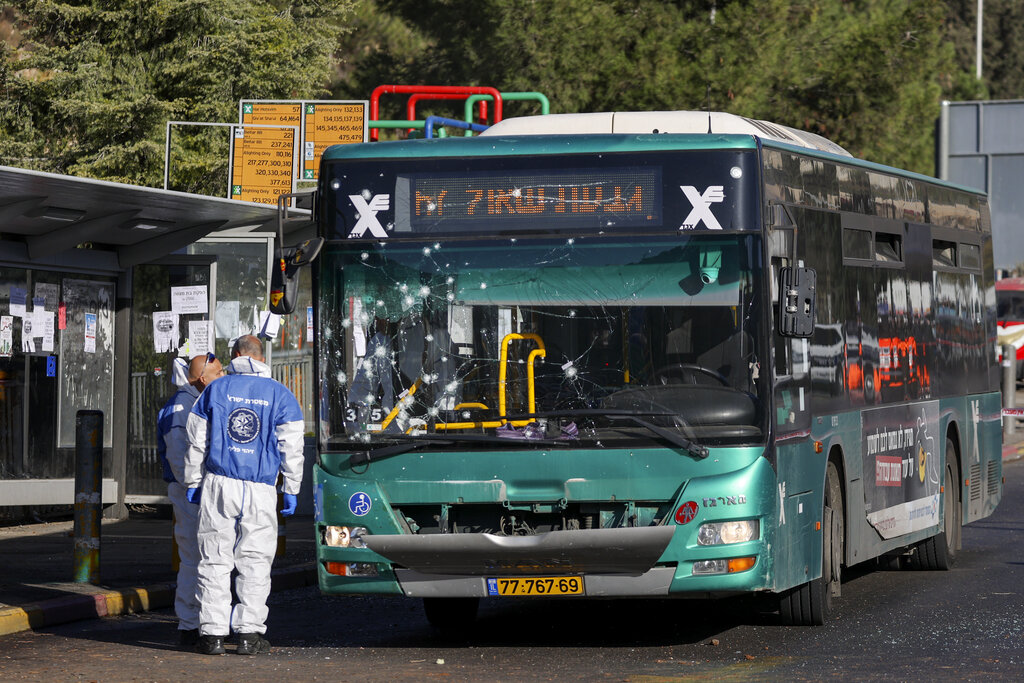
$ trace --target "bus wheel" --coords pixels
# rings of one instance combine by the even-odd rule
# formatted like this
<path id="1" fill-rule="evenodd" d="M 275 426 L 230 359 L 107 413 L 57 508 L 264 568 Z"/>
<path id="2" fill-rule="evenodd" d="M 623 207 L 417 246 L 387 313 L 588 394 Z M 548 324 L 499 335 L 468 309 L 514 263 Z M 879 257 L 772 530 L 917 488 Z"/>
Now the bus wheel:
<path id="1" fill-rule="evenodd" d="M 791 590 L 780 596 L 780 616 L 783 623 L 791 625 L 822 625 L 828 620 L 832 609 L 832 598 L 840 595 L 841 566 L 844 555 L 845 523 L 841 486 L 837 466 L 829 460 L 826 471 L 822 527 L 822 576 Z"/>
<path id="2" fill-rule="evenodd" d="M 424 612 L 429 623 L 440 630 L 455 631 L 469 628 L 475 620 L 479 604 L 479 598 L 423 598 Z"/>
<path id="3" fill-rule="evenodd" d="M 918 543 L 912 556 L 912 565 L 915 569 L 936 570 L 948 570 L 953 566 L 959 544 L 962 522 L 960 500 L 959 474 L 954 444 L 948 437 L 946 443 L 946 463 L 943 488 L 943 518 L 942 531 L 937 535 Z"/>

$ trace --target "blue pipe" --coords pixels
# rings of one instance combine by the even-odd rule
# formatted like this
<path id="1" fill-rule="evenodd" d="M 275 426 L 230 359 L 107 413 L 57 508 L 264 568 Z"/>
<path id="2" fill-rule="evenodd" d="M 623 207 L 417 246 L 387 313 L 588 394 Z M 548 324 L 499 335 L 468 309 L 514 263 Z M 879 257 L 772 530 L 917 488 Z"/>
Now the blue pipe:
<path id="1" fill-rule="evenodd" d="M 450 126 L 458 128 L 471 130 L 477 132 L 482 132 L 489 127 L 485 125 L 472 123 L 465 121 L 437 116 L 427 116 L 425 119 L 425 138 L 433 138 L 434 125 Z"/>

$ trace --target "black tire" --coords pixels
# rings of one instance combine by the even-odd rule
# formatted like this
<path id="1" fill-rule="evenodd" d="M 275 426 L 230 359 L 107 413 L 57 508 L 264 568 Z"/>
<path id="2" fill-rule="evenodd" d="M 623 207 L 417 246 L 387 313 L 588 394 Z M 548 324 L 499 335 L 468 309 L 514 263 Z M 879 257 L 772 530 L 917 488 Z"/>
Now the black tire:
<path id="1" fill-rule="evenodd" d="M 471 628 L 476 619 L 479 603 L 479 598 L 424 598 L 423 603 L 425 615 L 429 623 L 437 629 L 445 631 L 462 631 Z"/>
<path id="2" fill-rule="evenodd" d="M 951 439 L 946 438 L 946 461 L 943 496 L 943 517 L 942 532 L 917 544 L 912 557 L 911 566 L 916 569 L 931 570 L 949 570 L 954 565 L 960 545 L 960 537 L 962 525 L 962 514 L 960 503 L 959 469 L 956 458 L 955 447 Z"/>
<path id="3" fill-rule="evenodd" d="M 902 567 L 902 561 L 903 559 L 901 555 L 884 555 L 876 558 L 876 564 L 879 569 L 883 571 L 900 571 Z"/>
<path id="4" fill-rule="evenodd" d="M 837 466 L 830 460 L 827 465 L 826 471 L 822 526 L 822 576 L 788 591 L 780 596 L 779 607 L 781 621 L 785 624 L 802 626 L 823 625 L 829 618 L 832 611 L 832 598 L 840 596 L 841 584 L 841 568 L 844 555 L 845 523 L 842 490 Z"/>

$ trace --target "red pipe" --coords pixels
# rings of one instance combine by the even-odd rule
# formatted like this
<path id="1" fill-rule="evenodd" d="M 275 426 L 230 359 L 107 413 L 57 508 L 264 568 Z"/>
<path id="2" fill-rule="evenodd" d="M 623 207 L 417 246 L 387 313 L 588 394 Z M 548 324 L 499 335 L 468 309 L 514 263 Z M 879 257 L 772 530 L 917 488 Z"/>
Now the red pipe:
<path id="1" fill-rule="evenodd" d="M 375 88 L 371 96 L 370 105 L 370 121 L 379 121 L 379 99 L 382 94 L 412 94 L 416 93 L 445 94 L 488 94 L 494 96 L 494 117 L 496 123 L 502 119 L 502 100 L 501 93 L 493 87 L 447 86 L 380 85 Z M 370 141 L 378 141 L 378 129 L 370 128 Z"/>
<path id="2" fill-rule="evenodd" d="M 465 100 L 472 95 L 466 94 L 444 94 L 422 93 L 416 93 L 411 95 L 407 103 L 407 116 L 408 120 L 412 121 L 417 119 L 416 112 L 416 104 L 420 101 L 443 100 Z M 479 116 L 478 120 L 482 123 L 486 123 L 488 113 L 486 100 L 479 101 Z"/>

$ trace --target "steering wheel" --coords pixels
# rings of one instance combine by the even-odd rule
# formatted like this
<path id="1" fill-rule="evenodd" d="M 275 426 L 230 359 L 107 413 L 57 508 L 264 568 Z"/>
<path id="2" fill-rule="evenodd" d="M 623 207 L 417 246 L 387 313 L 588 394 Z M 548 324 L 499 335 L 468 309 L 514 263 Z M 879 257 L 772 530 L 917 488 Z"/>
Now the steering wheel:
<path id="1" fill-rule="evenodd" d="M 677 378 L 682 379 L 688 377 L 695 380 L 697 375 L 705 375 L 720 382 L 723 386 L 730 387 L 731 385 L 728 379 L 720 373 L 716 371 L 699 365 L 686 363 L 677 363 L 660 368 L 654 372 L 654 376 L 657 382 L 663 385 L 676 384 L 676 383 L 685 384 L 688 382 L 672 381 Z M 692 381 L 688 384 L 698 384 L 697 381 Z"/>

